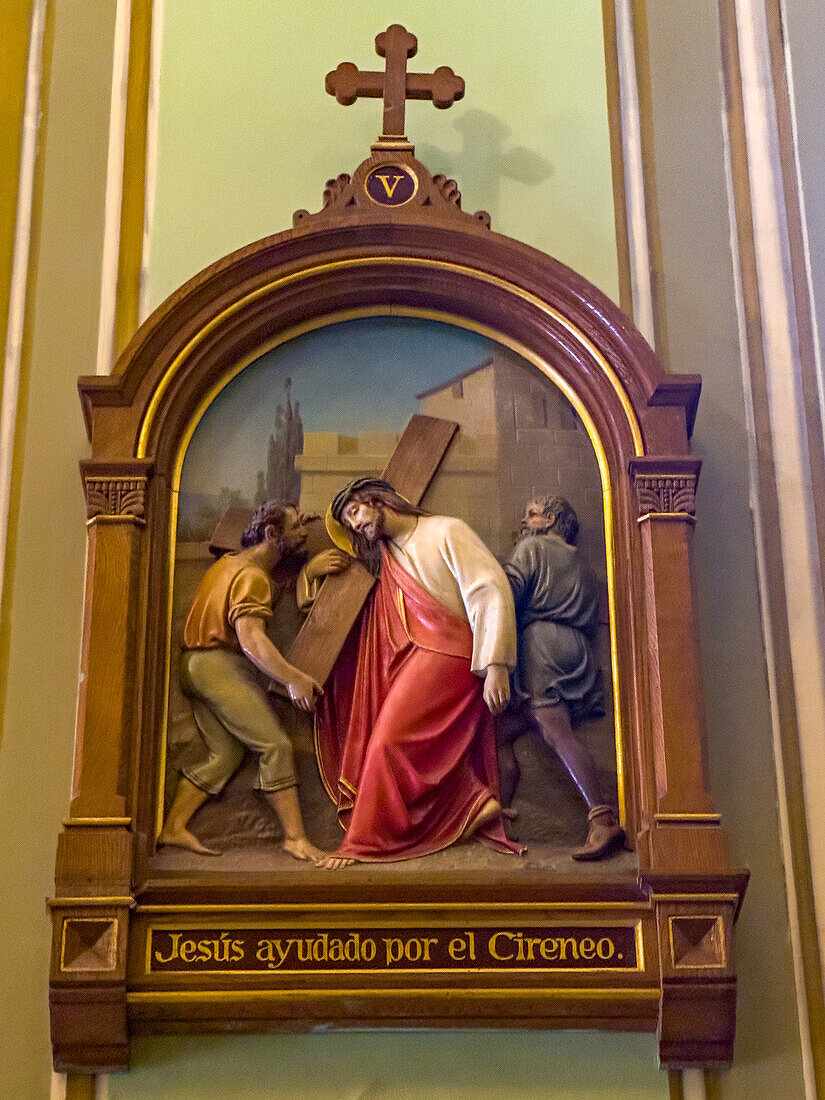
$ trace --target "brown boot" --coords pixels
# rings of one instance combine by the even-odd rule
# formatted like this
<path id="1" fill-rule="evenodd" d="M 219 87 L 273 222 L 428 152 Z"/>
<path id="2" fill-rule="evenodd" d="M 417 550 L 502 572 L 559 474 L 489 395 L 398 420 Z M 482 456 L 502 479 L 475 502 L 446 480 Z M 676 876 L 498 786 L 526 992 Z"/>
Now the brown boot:
<path id="1" fill-rule="evenodd" d="M 598 860 L 607 856 L 623 845 L 626 835 L 619 824 L 614 810 L 608 805 L 599 805 L 590 810 L 588 817 L 588 834 L 584 845 L 572 853 L 572 859 L 580 861 L 591 861 Z"/>

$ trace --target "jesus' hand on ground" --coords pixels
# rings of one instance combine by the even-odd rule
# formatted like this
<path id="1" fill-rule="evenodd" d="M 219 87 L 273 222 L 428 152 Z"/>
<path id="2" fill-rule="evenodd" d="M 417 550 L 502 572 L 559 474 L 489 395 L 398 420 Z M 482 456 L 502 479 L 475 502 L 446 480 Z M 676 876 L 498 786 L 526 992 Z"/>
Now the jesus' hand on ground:
<path id="1" fill-rule="evenodd" d="M 348 554 L 341 550 L 333 548 L 321 552 L 312 557 L 305 567 L 306 578 L 310 584 L 316 580 L 327 575 L 340 573 L 347 569 L 353 560 Z"/>
<path id="2" fill-rule="evenodd" d="M 491 713 L 496 716 L 502 713 L 508 704 L 510 697 L 509 671 L 505 665 L 493 664 L 487 667 L 483 691 L 483 697 L 486 704 Z"/>

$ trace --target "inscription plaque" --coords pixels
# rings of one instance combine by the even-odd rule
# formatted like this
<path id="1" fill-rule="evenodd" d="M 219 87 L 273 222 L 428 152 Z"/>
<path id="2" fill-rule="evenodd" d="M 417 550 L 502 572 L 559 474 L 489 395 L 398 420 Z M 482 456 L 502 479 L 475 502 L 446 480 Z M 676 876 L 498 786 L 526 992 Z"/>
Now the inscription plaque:
<path id="1" fill-rule="evenodd" d="M 470 970 L 638 970 L 642 965 L 638 943 L 639 925 L 589 927 L 553 926 L 535 927 L 448 927 L 404 929 L 389 927 L 323 928 L 314 929 L 267 926 L 232 928 L 151 928 L 148 935 L 147 974 L 245 972 L 280 973 L 331 971 Z"/>

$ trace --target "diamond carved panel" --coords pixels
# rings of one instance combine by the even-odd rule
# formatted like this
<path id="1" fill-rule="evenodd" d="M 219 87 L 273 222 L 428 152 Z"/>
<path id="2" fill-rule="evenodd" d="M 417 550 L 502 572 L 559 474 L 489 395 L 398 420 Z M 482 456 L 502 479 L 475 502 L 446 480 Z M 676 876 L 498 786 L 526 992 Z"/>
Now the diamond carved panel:
<path id="1" fill-rule="evenodd" d="M 116 970 L 117 957 L 117 921 L 109 918 L 68 918 L 64 921 L 61 951 L 61 970 L 65 972 L 79 971 L 90 972 L 103 972 Z"/>
<path id="2" fill-rule="evenodd" d="M 697 969 L 724 968 L 727 964 L 723 920 L 719 915 L 673 916 L 668 917 L 671 960 L 674 969 Z"/>

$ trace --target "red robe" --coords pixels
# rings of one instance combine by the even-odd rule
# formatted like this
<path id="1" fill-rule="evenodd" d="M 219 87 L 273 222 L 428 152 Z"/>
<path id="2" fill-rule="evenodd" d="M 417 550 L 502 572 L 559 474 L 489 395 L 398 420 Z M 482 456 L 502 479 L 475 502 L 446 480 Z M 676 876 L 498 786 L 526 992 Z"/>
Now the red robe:
<path id="1" fill-rule="evenodd" d="M 432 597 L 385 551 L 380 578 L 337 663 L 317 710 L 316 749 L 322 779 L 337 808 L 346 835 L 335 855 L 366 861 L 397 861 L 433 853 L 455 843 L 489 798 L 499 796 L 494 720 L 482 698 L 483 681 L 471 672 L 472 636 L 470 625 Z M 474 835 L 502 851 L 517 852 L 521 849 L 509 842 L 498 819 Z"/>

